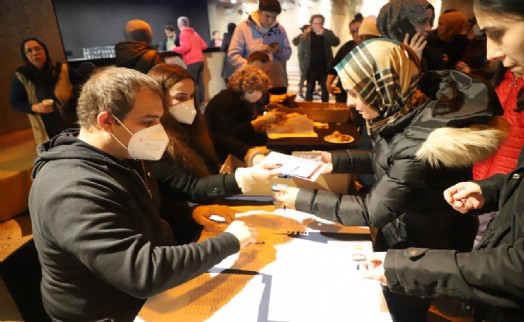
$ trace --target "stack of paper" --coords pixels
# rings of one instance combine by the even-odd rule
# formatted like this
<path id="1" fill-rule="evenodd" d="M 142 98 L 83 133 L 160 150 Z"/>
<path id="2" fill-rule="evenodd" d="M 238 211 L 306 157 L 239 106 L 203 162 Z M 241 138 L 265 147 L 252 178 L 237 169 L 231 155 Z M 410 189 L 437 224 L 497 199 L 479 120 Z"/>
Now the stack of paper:
<path id="1" fill-rule="evenodd" d="M 270 164 L 281 164 L 282 166 L 278 169 L 282 174 L 297 177 L 311 181 L 315 181 L 322 172 L 325 166 L 325 164 L 311 159 L 307 159 L 288 155 L 272 151 L 269 153 L 263 163 Z"/>

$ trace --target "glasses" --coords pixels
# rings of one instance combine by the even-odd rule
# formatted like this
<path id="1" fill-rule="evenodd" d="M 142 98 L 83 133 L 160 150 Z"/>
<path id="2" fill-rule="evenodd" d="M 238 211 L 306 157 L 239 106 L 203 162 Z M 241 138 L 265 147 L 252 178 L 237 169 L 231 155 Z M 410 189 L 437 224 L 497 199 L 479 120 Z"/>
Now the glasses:
<path id="1" fill-rule="evenodd" d="M 43 48 L 39 46 L 36 46 L 34 47 L 25 49 L 25 54 L 30 54 L 34 51 L 35 52 L 39 52 L 43 50 Z"/>

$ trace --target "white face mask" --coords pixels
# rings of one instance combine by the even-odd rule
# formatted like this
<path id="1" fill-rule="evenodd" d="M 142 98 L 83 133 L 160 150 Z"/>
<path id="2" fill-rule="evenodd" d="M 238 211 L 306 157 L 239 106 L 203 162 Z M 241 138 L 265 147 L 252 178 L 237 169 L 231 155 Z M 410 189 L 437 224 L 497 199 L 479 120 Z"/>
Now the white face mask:
<path id="1" fill-rule="evenodd" d="M 111 133 L 115 140 L 125 148 L 128 150 L 129 154 L 132 158 L 144 160 L 150 160 L 155 161 L 160 159 L 165 151 L 168 143 L 169 143 L 169 138 L 162 125 L 158 124 L 141 130 L 133 134 L 117 117 L 114 118 L 132 135 L 127 147 Z"/>
<path id="2" fill-rule="evenodd" d="M 190 99 L 191 100 L 184 101 L 169 107 L 169 113 L 179 122 L 185 124 L 192 124 L 197 114 L 194 103 L 194 100 Z"/>

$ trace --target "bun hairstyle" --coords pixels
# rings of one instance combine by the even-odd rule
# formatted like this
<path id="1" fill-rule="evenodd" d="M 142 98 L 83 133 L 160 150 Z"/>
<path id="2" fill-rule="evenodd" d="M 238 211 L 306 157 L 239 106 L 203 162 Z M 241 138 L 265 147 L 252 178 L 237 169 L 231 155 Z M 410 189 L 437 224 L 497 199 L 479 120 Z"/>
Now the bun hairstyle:
<path id="1" fill-rule="evenodd" d="M 361 23 L 363 20 L 363 15 L 360 13 L 356 13 L 353 19 L 350 21 L 349 26 L 350 26 L 355 23 Z"/>

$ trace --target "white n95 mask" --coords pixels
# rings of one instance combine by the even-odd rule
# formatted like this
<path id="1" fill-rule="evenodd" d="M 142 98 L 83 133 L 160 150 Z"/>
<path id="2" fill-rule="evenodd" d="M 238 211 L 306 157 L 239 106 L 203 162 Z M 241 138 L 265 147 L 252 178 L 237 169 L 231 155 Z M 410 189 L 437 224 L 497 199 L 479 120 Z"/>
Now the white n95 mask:
<path id="1" fill-rule="evenodd" d="M 164 153 L 169 142 L 169 138 L 163 127 L 160 123 L 156 125 L 143 129 L 133 134 L 117 117 L 114 118 L 132 135 L 127 147 L 111 133 L 111 134 L 119 144 L 128 150 L 130 156 L 136 159 L 156 161 L 160 159 Z"/>
<path id="2" fill-rule="evenodd" d="M 190 125 L 193 123 L 197 113 L 194 103 L 194 100 L 190 99 L 191 100 L 184 101 L 169 107 L 169 112 L 177 121 L 181 123 Z"/>

